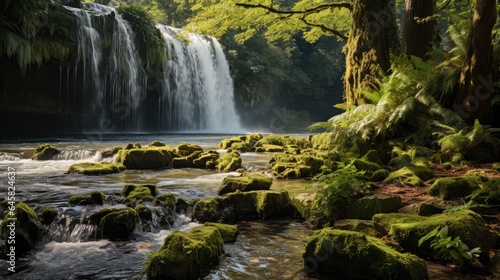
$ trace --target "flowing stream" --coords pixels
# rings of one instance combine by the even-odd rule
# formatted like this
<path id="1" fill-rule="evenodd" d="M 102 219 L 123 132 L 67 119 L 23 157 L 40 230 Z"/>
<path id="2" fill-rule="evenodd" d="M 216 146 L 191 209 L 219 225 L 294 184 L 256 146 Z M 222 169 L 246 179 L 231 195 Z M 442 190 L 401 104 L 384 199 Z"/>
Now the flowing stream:
<path id="1" fill-rule="evenodd" d="M 11 275 L 7 274 L 7 263 L 0 259 L 0 279 L 146 279 L 141 272 L 147 254 L 161 246 L 164 238 L 173 230 L 188 230 L 199 225 L 183 214 L 175 215 L 171 228 L 147 233 L 138 226 L 128 241 L 113 241 L 93 238 L 95 226 L 80 224 L 80 218 L 103 207 L 125 207 L 121 205 L 110 205 L 115 192 L 121 192 L 125 184 L 156 184 L 160 195 L 167 192 L 188 200 L 193 198 L 214 197 L 223 178 L 229 174 L 211 170 L 193 169 L 127 170 L 123 173 L 100 176 L 86 176 L 74 174 L 64 174 L 72 163 L 86 161 L 102 161 L 101 151 L 116 146 L 123 146 L 130 142 L 145 145 L 156 139 L 175 147 L 183 141 L 200 145 L 206 150 L 215 148 L 220 140 L 229 136 L 225 135 L 172 134 L 168 135 L 108 135 L 101 141 L 91 141 L 84 138 L 38 139 L 26 139 L 21 142 L 12 141 L 0 143 L 0 170 L 5 173 L 8 167 L 16 168 L 16 198 L 37 210 L 46 205 L 54 206 L 60 213 L 37 246 L 16 264 L 17 272 Z M 224 245 L 225 254 L 203 279 L 304 279 L 302 256 L 307 238 L 311 231 L 301 221 L 285 220 L 239 222 L 240 235 L 236 243 Z M 104 206 L 70 206 L 67 199 L 72 195 L 100 189 L 107 197 Z M 245 169 L 253 171 L 264 171 L 271 154 L 243 153 L 242 157 Z M 35 147 L 47 142 L 62 151 L 50 161 L 34 161 L 29 158 Z M 272 189 L 286 189 L 298 192 L 303 191 L 310 181 L 275 181 Z"/>

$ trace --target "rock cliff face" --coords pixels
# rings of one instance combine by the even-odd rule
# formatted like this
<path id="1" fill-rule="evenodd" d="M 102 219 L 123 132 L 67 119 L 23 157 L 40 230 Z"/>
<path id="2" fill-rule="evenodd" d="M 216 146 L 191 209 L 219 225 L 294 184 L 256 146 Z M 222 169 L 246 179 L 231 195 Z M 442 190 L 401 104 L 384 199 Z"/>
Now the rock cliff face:
<path id="1" fill-rule="evenodd" d="M 188 41 L 178 41 L 179 30 L 161 25 L 156 25 L 148 13 L 138 6 L 126 6 L 116 10 L 107 6 L 70 0 L 64 0 L 62 4 L 50 4 L 38 8 L 43 14 L 34 34 L 28 35 L 8 33 L 13 39 L 0 49 L 0 116 L 12 120 L 2 130 L 2 134 L 24 134 L 71 133 L 85 134 L 92 138 L 100 137 L 104 133 L 123 131 L 162 131 L 197 130 L 220 131 L 238 128 L 239 121 L 234 108 L 232 83 L 227 62 L 220 45 L 215 38 L 193 34 L 187 34 Z"/>

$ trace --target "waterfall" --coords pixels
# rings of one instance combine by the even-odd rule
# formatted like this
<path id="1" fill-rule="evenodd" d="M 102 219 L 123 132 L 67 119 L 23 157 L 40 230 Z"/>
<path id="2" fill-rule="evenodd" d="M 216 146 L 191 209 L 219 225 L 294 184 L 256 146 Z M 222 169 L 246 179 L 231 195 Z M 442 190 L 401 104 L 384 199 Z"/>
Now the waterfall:
<path id="1" fill-rule="evenodd" d="M 120 16 L 113 8 L 93 3 L 83 3 L 84 9 L 65 7 L 77 17 L 78 61 L 74 68 L 75 75 L 79 74 L 81 78 L 81 94 L 74 94 L 75 113 L 82 116 L 82 129 L 107 133 L 112 132 L 138 132 L 142 131 L 179 132 L 185 131 L 222 132 L 241 132 L 233 98 L 233 86 L 228 65 L 221 46 L 215 38 L 194 34 L 184 34 L 178 29 L 162 25 L 155 26 L 161 31 L 167 46 L 166 50 L 167 58 L 161 69 L 145 69 L 139 53 L 135 35 L 129 23 Z M 152 81 L 148 85 L 148 77 L 153 77 Z M 184 35 L 186 40 L 180 39 Z"/>

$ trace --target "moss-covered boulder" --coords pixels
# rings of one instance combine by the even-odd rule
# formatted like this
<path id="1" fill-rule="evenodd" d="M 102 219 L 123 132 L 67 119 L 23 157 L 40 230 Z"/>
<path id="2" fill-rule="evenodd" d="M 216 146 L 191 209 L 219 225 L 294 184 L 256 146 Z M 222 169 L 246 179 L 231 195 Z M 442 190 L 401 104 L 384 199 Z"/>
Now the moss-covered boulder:
<path id="1" fill-rule="evenodd" d="M 282 146 L 270 144 L 262 144 L 262 148 L 263 148 L 265 152 L 284 152 L 285 150 L 286 149 Z"/>
<path id="2" fill-rule="evenodd" d="M 57 216 L 58 214 L 56 210 L 53 207 L 46 205 L 44 206 L 43 206 L 38 215 L 39 218 L 42 224 L 47 225 L 51 224 Z"/>
<path id="3" fill-rule="evenodd" d="M 173 194 L 169 193 L 164 193 L 164 194 L 157 196 L 156 195 L 156 200 L 160 202 L 160 205 L 163 205 L 168 211 L 169 212 L 173 212 L 176 208 L 178 204 L 180 204 L 182 199 L 176 199 L 176 198 Z M 188 203 L 184 201 L 186 204 Z"/>
<path id="4" fill-rule="evenodd" d="M 31 158 L 33 160 L 50 160 L 56 155 L 60 153 L 60 151 L 53 147 L 49 144 L 42 144 L 36 148 Z"/>
<path id="5" fill-rule="evenodd" d="M 215 222 L 219 221 L 220 217 L 218 209 L 219 209 L 219 205 L 217 200 L 213 198 L 205 198 L 200 200 L 196 203 L 194 207 L 192 216 L 194 220 L 200 223 L 211 222 Z"/>
<path id="6" fill-rule="evenodd" d="M 267 176 L 263 174 L 255 173 L 245 173 L 240 176 L 228 176 L 224 178 L 218 191 L 219 196 L 224 194 L 234 192 L 238 190 L 242 192 L 252 191 L 257 190 L 269 190 L 271 186 L 272 182 L 272 178 Z"/>
<path id="7" fill-rule="evenodd" d="M 239 153 L 235 151 L 232 151 L 227 153 L 217 160 L 216 165 L 216 169 L 225 172 L 230 172 L 238 170 L 241 166 L 242 161 Z"/>
<path id="8" fill-rule="evenodd" d="M 316 197 L 316 193 L 299 193 L 294 196 L 291 200 L 299 215 L 304 219 L 308 219 L 310 216 L 311 210 L 313 206 L 314 201 Z"/>
<path id="9" fill-rule="evenodd" d="M 220 223 L 207 222 L 203 224 L 205 225 L 203 226 L 210 226 L 215 227 L 219 231 L 224 242 L 225 243 L 231 243 L 235 242 L 239 234 L 239 232 L 237 226 L 235 225 L 224 224 Z"/>
<path id="10" fill-rule="evenodd" d="M 87 218 L 87 222 L 93 224 L 98 225 L 99 231 L 104 238 L 117 239 L 127 239 L 134 230 L 137 223 L 138 215 L 135 209 L 129 208 L 104 208 L 94 213 Z"/>
<path id="11" fill-rule="evenodd" d="M 28 251 L 33 248 L 40 237 L 42 226 L 38 217 L 34 211 L 27 205 L 23 203 L 16 203 L 14 209 L 9 210 L 3 220 L 0 229 L 0 236 L 4 241 L 6 251 L 4 255 L 12 253 L 8 250 L 13 244 L 10 237 L 15 235 L 15 251 L 14 253 L 16 257 L 24 255 Z M 9 220 L 14 218 L 17 220 Z"/>
<path id="12" fill-rule="evenodd" d="M 147 221 L 151 221 L 152 219 L 152 213 L 150 209 L 144 205 L 142 204 L 140 204 L 135 207 L 135 211 L 136 211 L 138 216 L 143 220 Z"/>
<path id="13" fill-rule="evenodd" d="M 443 178 L 436 180 L 428 190 L 427 193 L 430 195 L 438 197 L 438 198 L 448 200 L 454 198 L 463 198 L 472 194 L 475 190 L 479 189 L 479 185 L 477 180 L 472 177 L 450 177 L 448 178 Z"/>
<path id="14" fill-rule="evenodd" d="M 117 173 L 124 171 L 126 169 L 125 165 L 108 162 L 101 162 L 97 163 L 89 162 L 82 163 L 77 163 L 70 166 L 67 173 L 77 173 L 85 175 L 101 175 Z"/>
<path id="15" fill-rule="evenodd" d="M 69 198 L 69 203 L 73 205 L 89 205 L 93 204 L 102 205 L 105 198 L 105 194 L 100 191 L 92 191 L 94 192 L 89 192 L 87 193 L 74 195 Z"/>
<path id="16" fill-rule="evenodd" d="M 316 175 L 321 172 L 325 162 L 322 158 L 317 157 L 313 155 L 307 154 L 294 155 L 286 154 L 275 154 L 270 161 L 271 168 L 273 172 L 273 174 L 279 178 L 305 178 L 310 177 Z"/>
<path id="17" fill-rule="evenodd" d="M 371 220 L 374 215 L 380 213 L 388 213 L 393 212 L 404 206 L 403 205 L 399 196 L 394 196 L 382 194 L 376 194 L 374 195 L 366 196 L 357 200 L 346 208 L 345 217 L 349 219 L 356 219 Z"/>
<path id="18" fill-rule="evenodd" d="M 203 148 L 198 145 L 194 144 L 186 143 L 187 142 L 183 142 L 175 149 L 175 153 L 180 156 L 183 157 L 188 156 L 194 153 L 195 152 L 203 152 Z"/>
<path id="19" fill-rule="evenodd" d="M 335 137 L 333 133 L 320 133 L 322 134 L 318 134 L 310 136 L 309 137 L 309 141 L 313 149 L 323 150 L 327 150 L 331 149 L 334 145 L 334 137 Z"/>
<path id="20" fill-rule="evenodd" d="M 242 152 L 246 152 L 255 151 L 254 145 L 260 140 L 264 137 L 260 134 L 248 134 L 250 135 L 236 136 L 232 137 L 228 139 L 225 139 L 220 142 L 217 147 L 219 149 L 229 149 L 236 150 Z"/>
<path id="21" fill-rule="evenodd" d="M 173 157 L 173 155 L 170 149 L 166 149 L 162 147 L 156 148 L 140 148 L 124 149 L 120 151 L 117 155 L 117 162 L 123 165 L 129 169 L 153 169 L 162 168 L 166 167 L 170 165 Z"/>
<path id="22" fill-rule="evenodd" d="M 287 192 L 273 191 L 249 191 L 251 192 L 239 193 L 229 193 L 227 195 L 237 213 L 240 220 L 247 220 L 262 219 L 275 218 L 289 216 L 293 216 L 296 211 Z"/>
<path id="23" fill-rule="evenodd" d="M 156 186 L 157 185 L 125 185 L 122 194 L 126 197 L 130 199 L 151 199 L 156 196 L 157 196 L 158 192 Z"/>
<path id="24" fill-rule="evenodd" d="M 208 151 L 200 154 L 197 158 L 193 160 L 193 162 L 196 168 L 200 168 L 215 169 L 217 161 L 220 157 L 220 154 L 216 151 L 210 150 Z"/>
<path id="25" fill-rule="evenodd" d="M 102 158 L 110 158 L 116 155 L 119 151 L 123 149 L 123 147 L 117 146 L 116 146 L 109 150 L 107 150 L 101 151 Z"/>
<path id="26" fill-rule="evenodd" d="M 306 250 L 303 256 L 305 268 L 308 273 L 319 273 L 328 276 L 342 276 L 348 279 L 412 279 L 416 280 L 429 279 L 425 261 L 412 254 L 399 252 L 394 249 L 387 243 L 378 238 L 370 236 L 357 232 L 327 228 L 314 232 L 306 246 Z"/>
<path id="27" fill-rule="evenodd" d="M 285 135 L 276 135 L 270 134 L 272 135 L 265 136 L 257 142 L 254 146 L 255 148 L 259 147 L 263 147 L 265 149 L 264 145 L 273 145 L 282 147 L 286 147 L 288 145 L 294 145 L 299 148 L 305 148 L 309 147 L 309 142 L 305 139 L 297 137 L 293 137 Z"/>
<path id="28" fill-rule="evenodd" d="M 432 199 L 424 201 L 418 205 L 416 212 L 416 214 L 423 216 L 431 216 L 437 214 L 443 213 L 446 210 L 459 205 L 457 202 L 441 200 L 439 199 Z"/>
<path id="29" fill-rule="evenodd" d="M 149 254 L 146 261 L 144 270 L 148 279 L 151 280 L 177 279 L 198 279 L 202 270 L 204 270 L 217 261 L 219 257 L 223 252 L 223 247 L 224 241 L 218 229 L 213 226 L 201 226 L 186 233 L 179 231 L 175 231 L 166 237 L 163 245 L 160 249 Z"/>
<path id="30" fill-rule="evenodd" d="M 379 238 L 388 234 L 385 228 L 381 225 L 375 222 L 369 220 L 349 219 L 344 219 L 342 220 L 338 220 L 334 222 L 333 228 L 337 229 L 353 231 L 360 232 L 370 236 L 379 237 Z"/>
<path id="31" fill-rule="evenodd" d="M 460 210 L 455 212 L 439 214 L 428 217 L 415 215 L 398 213 L 384 214 L 378 214 L 373 217 L 373 221 L 378 222 L 390 228 L 389 235 L 395 240 L 407 251 L 411 252 L 424 257 L 435 257 L 435 252 L 430 247 L 430 243 L 426 242 L 418 247 L 418 241 L 428 233 L 438 227 L 448 226 L 449 230 L 448 235 L 453 238 L 458 237 L 470 248 L 480 247 L 482 252 L 481 255 L 481 260 L 486 262 L 489 258 L 489 251 L 496 245 L 499 240 L 498 234 L 489 227 L 479 214 L 469 210 Z"/>
<path id="32" fill-rule="evenodd" d="M 172 160 L 172 167 L 175 168 L 192 168 L 196 167 L 194 161 L 199 158 L 200 154 L 201 156 L 202 151 L 195 151 L 187 156 L 177 157 Z"/>

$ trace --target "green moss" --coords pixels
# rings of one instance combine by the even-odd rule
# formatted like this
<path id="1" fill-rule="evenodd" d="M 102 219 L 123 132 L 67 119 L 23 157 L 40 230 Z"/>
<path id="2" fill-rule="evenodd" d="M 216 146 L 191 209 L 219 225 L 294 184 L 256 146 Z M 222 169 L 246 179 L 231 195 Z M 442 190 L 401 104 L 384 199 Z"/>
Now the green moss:
<path id="1" fill-rule="evenodd" d="M 384 169 L 379 169 L 372 173 L 369 177 L 369 181 L 372 182 L 377 182 L 385 180 L 389 175 L 390 174 L 388 170 Z"/>
<path id="2" fill-rule="evenodd" d="M 229 152 L 229 150 L 225 155 L 218 159 L 216 164 L 216 168 L 221 171 L 225 172 L 229 172 L 236 171 L 237 169 L 241 168 L 241 165 L 242 161 L 239 153 L 234 151 Z"/>
<path id="3" fill-rule="evenodd" d="M 39 146 L 38 146 L 35 150 L 31 158 L 33 160 L 51 160 L 51 159 L 60 152 L 49 144 L 44 144 Z"/>
<path id="4" fill-rule="evenodd" d="M 206 198 L 199 200 L 194 207 L 193 214 L 193 218 L 197 221 L 201 223 L 210 222 L 215 222 L 219 221 L 220 216 L 218 211 L 219 205 L 219 204 L 216 199 L 210 198 Z"/>
<path id="5" fill-rule="evenodd" d="M 500 162 L 496 162 L 498 163 L 493 163 L 492 165 L 492 169 L 495 169 L 496 171 L 500 171 Z"/>
<path id="6" fill-rule="evenodd" d="M 165 207 L 171 211 L 172 211 L 175 209 L 176 205 L 176 199 L 174 195 L 170 193 L 166 193 L 164 194 L 156 197 L 156 199 L 157 199 L 164 202 Z"/>
<path id="7" fill-rule="evenodd" d="M 164 243 L 160 250 L 150 253 L 146 260 L 144 271 L 148 279 L 152 280 L 175 279 L 197 279 L 200 275 L 201 271 L 207 268 L 218 260 L 218 258 L 223 252 L 223 239 L 218 229 L 212 226 L 203 226 L 194 229 L 187 233 L 179 231 L 175 231 L 165 238 Z"/>
<path id="8" fill-rule="evenodd" d="M 400 155 L 395 157 L 390 160 L 388 164 L 389 166 L 394 167 L 399 169 L 406 166 L 411 166 L 412 164 L 412 159 L 410 155 L 408 154 L 402 154 Z"/>
<path id="9" fill-rule="evenodd" d="M 124 196 L 130 199 L 151 199 L 158 194 L 157 190 L 156 185 L 137 185 L 139 186 L 131 185 L 126 185 L 123 190 L 123 192 Z"/>
<path id="10" fill-rule="evenodd" d="M 320 134 L 314 135 L 309 137 L 313 149 L 324 150 L 330 150 L 334 145 L 334 134 L 332 133 L 322 133 Z"/>
<path id="11" fill-rule="evenodd" d="M 373 171 L 373 172 L 384 168 L 379 164 L 363 159 L 355 159 L 352 163 L 358 170 L 363 171 Z"/>
<path id="12" fill-rule="evenodd" d="M 108 162 L 92 163 L 94 162 L 86 162 L 82 163 L 77 163 L 70 166 L 67 173 L 77 173 L 87 175 L 101 175 L 117 173 L 124 171 L 126 169 L 125 165 Z"/>
<path id="13" fill-rule="evenodd" d="M 42 227 L 39 219 L 35 212 L 27 205 L 23 203 L 17 203 L 12 217 L 8 211 L 4 218 L 0 227 L 0 237 L 4 240 L 5 248 L 9 248 L 13 244 L 8 244 L 8 237 L 10 234 L 10 228 L 6 227 L 11 223 L 15 224 L 15 237 L 16 256 L 24 255 L 25 253 L 35 246 L 36 242 L 39 240 Z M 8 220 L 11 218 L 16 218 L 15 221 Z"/>
<path id="14" fill-rule="evenodd" d="M 220 154 L 215 151 L 211 150 L 200 154 L 197 159 L 193 160 L 194 165 L 198 168 L 200 168 L 215 169 L 217 160 L 220 158 Z"/>
<path id="15" fill-rule="evenodd" d="M 220 149 L 231 149 L 236 150 L 242 152 L 247 152 L 255 150 L 254 146 L 257 142 L 258 141 L 264 137 L 260 134 L 251 134 L 249 135 L 237 136 L 222 140 L 218 145 L 217 148 Z"/>
<path id="16" fill-rule="evenodd" d="M 218 194 L 221 195 L 228 193 L 237 191 L 238 190 L 244 192 L 258 190 L 269 190 L 271 186 L 272 182 L 272 178 L 267 176 L 263 174 L 255 173 L 247 173 L 240 176 L 228 176 L 224 178 L 218 191 Z"/>
<path id="17" fill-rule="evenodd" d="M 390 236 L 395 240 L 406 250 L 419 255 L 427 257 L 435 257 L 435 253 L 429 246 L 429 242 L 425 243 L 421 246 L 418 246 L 418 240 L 437 227 L 441 227 L 445 225 L 449 226 L 449 236 L 458 237 L 471 248 L 480 247 L 482 252 L 482 260 L 489 259 L 489 252 L 497 243 L 499 239 L 498 233 L 494 232 L 479 215 L 472 211 L 468 210 L 459 210 L 459 211 L 435 215 L 428 217 L 424 217 L 415 215 L 395 213 L 393 214 L 378 214 L 373 217 L 374 221 L 390 226 Z"/>
<path id="18" fill-rule="evenodd" d="M 117 159 L 117 163 L 123 164 L 126 168 L 131 169 L 153 169 L 166 167 L 171 164 L 172 158 L 173 158 L 171 150 L 159 147 L 161 148 L 154 148 L 138 149 L 134 148 L 121 150 L 118 154 Z"/>
<path id="19" fill-rule="evenodd" d="M 245 220 L 273 218 L 288 216 L 292 216 L 296 211 L 287 192 L 271 191 L 249 191 L 251 192 L 239 193 L 230 193 L 227 195 L 238 214 L 240 220 Z"/>
<path id="20" fill-rule="evenodd" d="M 202 151 L 194 151 L 187 156 L 177 157 L 172 160 L 172 167 L 175 168 L 185 168 L 196 167 L 194 161 L 199 158 L 200 154 L 201 156 Z"/>
<path id="21" fill-rule="evenodd" d="M 194 153 L 195 152 L 203 152 L 203 150 L 199 145 L 183 142 L 175 149 L 175 153 L 179 155 L 180 156 L 188 156 Z"/>
<path id="22" fill-rule="evenodd" d="M 370 220 L 375 214 L 382 213 L 388 213 L 393 212 L 402 207 L 403 205 L 399 196 L 393 196 L 381 194 L 376 194 L 374 195 L 366 196 L 355 201 L 350 205 L 346 209 L 345 218 Z"/>
<path id="23" fill-rule="evenodd" d="M 284 151 L 284 147 L 282 146 L 270 144 L 262 144 L 262 148 L 263 148 L 265 152 L 282 152 Z"/>
<path id="24" fill-rule="evenodd" d="M 311 272 L 319 272 L 320 274 L 327 275 L 343 276 L 349 279 L 428 279 L 427 269 L 425 261 L 412 254 L 406 253 L 401 253 L 397 251 L 387 243 L 376 237 L 368 236 L 358 232 L 327 228 L 314 232 L 306 246 L 306 250 L 303 257 L 306 271 Z"/>
<path id="25" fill-rule="evenodd" d="M 268 135 L 259 140 L 257 143 L 255 143 L 254 147 L 262 147 L 265 149 L 265 145 L 272 145 L 284 147 L 288 145 L 294 145 L 298 147 L 299 148 L 307 148 L 309 142 L 305 139 L 296 137 L 285 136 L 273 135 Z"/>
<path id="26" fill-rule="evenodd" d="M 279 153 L 274 155 L 270 161 L 271 167 L 275 176 L 283 178 L 305 178 L 310 177 L 316 175 L 321 172 L 325 162 L 324 160 L 318 157 L 308 154 L 293 155 L 287 154 L 283 154 Z"/>
<path id="27" fill-rule="evenodd" d="M 430 169 L 429 167 L 423 166 L 414 165 L 410 165 L 389 173 L 388 177 L 383 182 L 391 182 L 395 181 L 400 182 L 405 185 L 414 186 L 422 186 L 424 185 L 423 181 L 428 180 L 434 177 L 434 173 Z"/>
<path id="28" fill-rule="evenodd" d="M 152 213 L 150 209 L 145 206 L 141 204 L 139 205 L 137 205 L 135 209 L 137 213 L 140 218 L 147 221 L 151 221 L 152 219 Z"/>
<path id="29" fill-rule="evenodd" d="M 42 224 L 47 225 L 51 224 L 58 214 L 56 210 L 53 207 L 46 205 L 42 207 L 41 211 L 40 209 L 39 217 L 40 219 Z"/>
<path id="30" fill-rule="evenodd" d="M 131 208 L 123 208 L 121 209 L 114 209 L 109 213 L 103 216 L 100 220 L 99 226 L 102 232 L 103 238 L 120 239 L 124 239 L 128 238 L 135 228 L 138 216 L 136 211 Z"/>
<path id="31" fill-rule="evenodd" d="M 490 205 L 500 205 L 500 178 L 490 178 L 487 182 L 482 184 L 481 188 L 474 190 L 472 194 L 467 198 L 476 203 Z"/>
<path id="32" fill-rule="evenodd" d="M 316 194 L 314 193 L 299 193 L 301 194 L 296 194 L 291 200 L 292 203 L 294 207 L 297 211 L 300 216 L 304 219 L 308 219 L 311 213 L 311 211 Z"/>
<path id="33" fill-rule="evenodd" d="M 155 140 L 155 141 L 152 142 L 148 144 L 148 146 L 155 147 L 163 147 L 167 146 L 166 144 L 160 141 Z"/>
<path id="34" fill-rule="evenodd" d="M 84 205 L 95 204 L 102 205 L 105 198 L 105 194 L 99 191 L 94 191 L 92 192 L 82 194 L 74 195 L 69 198 L 69 203 L 75 205 Z"/>
<path id="35" fill-rule="evenodd" d="M 384 227 L 376 222 L 364 220 L 352 219 L 346 219 L 342 220 L 334 221 L 334 228 L 337 229 L 353 231 L 360 232 L 367 235 L 375 237 L 379 237 L 379 238 L 388 234 Z"/>
<path id="36" fill-rule="evenodd" d="M 208 226 L 215 227 L 219 231 L 224 242 L 225 243 L 231 243 L 235 242 L 239 233 L 238 229 L 236 225 L 232 225 L 219 223 L 206 222 L 205 224 L 204 222 L 204 226 Z"/>
<path id="37" fill-rule="evenodd" d="M 479 189 L 479 185 L 476 179 L 471 177 L 457 177 L 453 178 L 451 177 L 449 178 L 444 178 L 436 180 L 431 187 L 427 191 L 428 194 L 446 200 L 454 198 L 463 198 L 472 194 L 475 190 Z"/>

